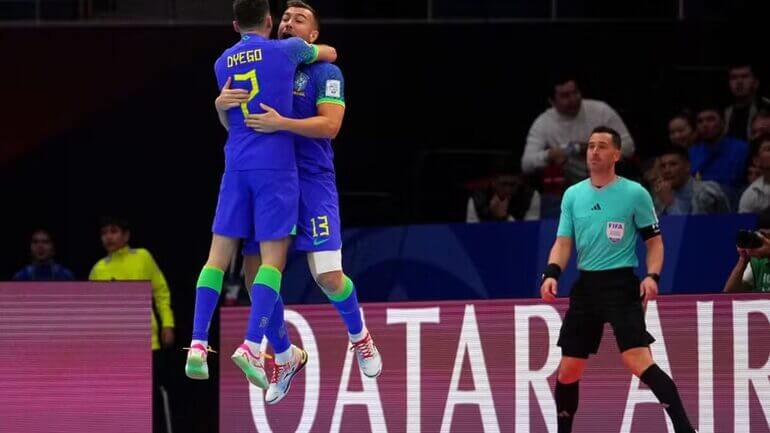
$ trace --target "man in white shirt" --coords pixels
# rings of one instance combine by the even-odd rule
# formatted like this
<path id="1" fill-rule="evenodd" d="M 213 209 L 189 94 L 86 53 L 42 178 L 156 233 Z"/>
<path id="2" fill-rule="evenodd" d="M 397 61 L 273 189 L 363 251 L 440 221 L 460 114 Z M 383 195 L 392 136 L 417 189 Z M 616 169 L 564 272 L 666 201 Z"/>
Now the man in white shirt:
<path id="1" fill-rule="evenodd" d="M 738 209 L 740 213 L 754 213 L 759 214 L 770 207 L 770 135 L 763 135 L 755 141 L 758 146 L 759 165 L 762 175 L 753 182 L 743 193 L 740 198 Z"/>
<path id="2" fill-rule="evenodd" d="M 622 157 L 627 158 L 634 154 L 634 142 L 621 118 L 614 109 L 604 102 L 583 98 L 575 78 L 570 75 L 562 75 L 551 81 L 551 93 L 549 100 L 552 106 L 537 117 L 530 128 L 521 162 L 522 171 L 527 175 L 541 170 L 543 181 L 543 210 L 541 216 L 545 218 L 558 216 L 561 195 L 567 187 L 587 177 L 585 138 L 589 136 L 594 128 L 602 125 L 610 127 L 618 131 L 621 137 L 622 146 L 621 153 Z"/>

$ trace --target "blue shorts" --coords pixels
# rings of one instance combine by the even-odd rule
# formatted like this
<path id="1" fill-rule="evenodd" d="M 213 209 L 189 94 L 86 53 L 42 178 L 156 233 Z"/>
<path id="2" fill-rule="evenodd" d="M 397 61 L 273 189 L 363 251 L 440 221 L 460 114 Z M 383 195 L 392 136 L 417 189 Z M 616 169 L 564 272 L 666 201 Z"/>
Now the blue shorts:
<path id="1" fill-rule="evenodd" d="M 323 173 L 319 174 L 306 174 L 299 177 L 299 187 L 300 191 L 296 238 L 294 244 L 295 250 L 310 252 L 340 250 L 342 246 L 339 210 L 339 202 L 334 173 Z M 259 247 L 257 239 L 249 239 L 243 246 L 243 255 L 259 255 Z"/>
<path id="2" fill-rule="evenodd" d="M 296 170 L 249 170 L 245 171 L 226 171 L 222 178 L 216 212 L 212 229 L 213 233 L 227 237 L 248 239 L 256 241 L 275 240 L 289 236 L 293 230 L 298 217 L 298 202 L 299 190 Z"/>

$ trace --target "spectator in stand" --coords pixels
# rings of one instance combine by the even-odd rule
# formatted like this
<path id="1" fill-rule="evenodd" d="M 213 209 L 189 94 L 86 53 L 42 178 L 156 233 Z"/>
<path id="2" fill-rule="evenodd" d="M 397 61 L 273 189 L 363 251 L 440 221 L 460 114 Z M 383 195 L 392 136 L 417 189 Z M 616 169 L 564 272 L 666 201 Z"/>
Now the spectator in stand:
<path id="1" fill-rule="evenodd" d="M 687 110 L 683 110 L 671 118 L 668 123 L 668 128 L 669 140 L 672 145 L 678 146 L 687 149 L 697 142 L 697 133 L 695 125 L 695 121 L 692 113 Z"/>
<path id="2" fill-rule="evenodd" d="M 659 158 L 651 158 L 644 161 L 641 166 L 642 176 L 641 182 L 651 195 L 654 195 L 654 190 L 660 178 L 660 167 Z"/>
<path id="3" fill-rule="evenodd" d="M 30 240 L 30 247 L 31 263 L 20 270 L 11 278 L 16 281 L 69 281 L 74 280 L 74 275 L 70 270 L 54 261 L 55 251 L 55 246 L 51 235 L 48 230 L 40 228 L 33 231 Z"/>
<path id="4" fill-rule="evenodd" d="M 738 210 L 741 213 L 761 213 L 770 207 L 770 135 L 763 135 L 755 141 L 758 148 L 758 153 L 759 167 L 761 174 L 743 193 L 740 199 Z"/>
<path id="5" fill-rule="evenodd" d="M 752 121 L 751 126 L 751 141 L 754 142 L 762 135 L 766 134 L 770 134 L 770 108 L 766 108 L 759 111 L 756 115 Z"/>
<path id="6" fill-rule="evenodd" d="M 522 171 L 528 175 L 538 172 L 542 182 L 542 208 L 541 217 L 546 218 L 557 217 L 560 212 L 561 195 L 567 187 L 587 177 L 586 154 L 587 144 L 585 140 L 597 126 L 608 126 L 618 131 L 621 136 L 622 147 L 621 154 L 625 159 L 634 154 L 634 142 L 621 118 L 614 109 L 604 102 L 590 99 L 583 99 L 577 80 L 574 75 L 560 75 L 551 80 L 548 91 L 551 107 L 538 116 L 530 128 L 521 162 Z"/>
<path id="7" fill-rule="evenodd" d="M 732 209 L 736 209 L 739 195 L 745 179 L 746 163 L 749 153 L 748 144 L 744 141 L 731 137 L 725 136 L 721 110 L 712 105 L 706 105 L 697 114 L 697 127 L 698 135 L 701 141 L 689 149 L 689 154 L 692 172 L 698 180 L 710 180 L 719 183 L 730 200 Z"/>
<path id="8" fill-rule="evenodd" d="M 727 127 L 726 135 L 745 141 L 751 136 L 750 126 L 757 113 L 765 106 L 770 105 L 770 100 L 758 96 L 760 82 L 753 66 L 747 63 L 738 63 L 728 67 L 728 76 L 730 92 L 733 98 L 733 103 L 725 109 L 725 118 Z"/>
<path id="9" fill-rule="evenodd" d="M 97 262 L 91 271 L 89 281 L 149 281 L 152 287 L 151 330 L 151 345 L 153 357 L 153 432 L 158 433 L 170 430 L 171 420 L 169 396 L 169 362 L 167 358 L 170 353 L 160 349 L 171 349 L 174 344 L 174 318 L 169 287 L 163 274 L 149 251 L 142 248 L 132 248 L 128 245 L 131 235 L 129 225 L 124 219 L 107 217 L 103 219 L 100 226 L 102 244 L 108 255 Z M 160 326 L 156 314 L 160 317 Z"/>
<path id="10" fill-rule="evenodd" d="M 750 165 L 747 168 L 747 172 L 746 179 L 749 186 L 755 182 L 761 175 L 762 177 L 762 172 L 760 166 L 760 159 L 758 154 L 754 153 L 751 159 Z"/>
<path id="11" fill-rule="evenodd" d="M 744 292 L 748 291 L 770 293 L 770 213 L 764 212 L 758 217 L 758 231 L 762 240 L 762 246 L 754 249 L 747 249 L 737 248 L 738 256 L 738 260 L 733 270 L 726 281 L 723 291 L 727 293 L 732 292 Z"/>
<path id="12" fill-rule="evenodd" d="M 676 146 L 671 146 L 662 153 L 659 158 L 660 164 L 660 175 L 653 193 L 656 212 L 659 216 L 668 215 L 710 214 L 730 213 L 730 204 L 728 198 L 717 183 L 710 181 L 701 181 L 694 179 L 690 173 L 690 165 L 687 151 L 683 148 Z"/>
<path id="13" fill-rule="evenodd" d="M 536 220 L 540 218 L 540 194 L 530 186 L 522 175 L 512 170 L 498 170 L 489 186 L 475 191 L 468 200 L 466 222 L 471 223 L 493 221 L 511 221 Z"/>

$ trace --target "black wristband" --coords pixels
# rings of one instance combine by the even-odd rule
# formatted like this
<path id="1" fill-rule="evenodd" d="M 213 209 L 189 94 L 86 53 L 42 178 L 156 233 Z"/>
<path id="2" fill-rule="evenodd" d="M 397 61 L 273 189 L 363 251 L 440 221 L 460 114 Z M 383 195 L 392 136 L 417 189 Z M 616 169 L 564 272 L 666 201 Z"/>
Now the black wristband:
<path id="1" fill-rule="evenodd" d="M 558 280 L 562 271 L 561 267 L 555 263 L 549 263 L 543 272 L 542 277 L 543 281 L 547 278 L 553 278 Z"/>
<path id="2" fill-rule="evenodd" d="M 660 279 L 660 275 L 656 273 L 649 273 L 645 276 L 651 278 L 657 283 L 659 283 Z"/>

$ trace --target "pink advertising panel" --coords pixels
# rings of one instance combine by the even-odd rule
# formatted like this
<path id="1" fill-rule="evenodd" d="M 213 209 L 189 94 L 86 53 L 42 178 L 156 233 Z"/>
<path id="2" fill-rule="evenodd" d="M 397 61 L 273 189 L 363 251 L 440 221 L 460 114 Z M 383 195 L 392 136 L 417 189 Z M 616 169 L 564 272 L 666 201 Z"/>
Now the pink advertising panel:
<path id="1" fill-rule="evenodd" d="M 556 433 L 556 409 L 552 393 L 560 355 L 556 342 L 567 301 L 563 298 L 551 305 L 537 300 L 365 304 L 361 309 L 384 358 L 384 371 L 376 381 L 362 376 L 350 351 L 344 326 L 331 305 L 287 306 L 286 318 L 292 341 L 308 350 L 310 360 L 304 372 L 297 377 L 289 395 L 277 405 L 265 406 L 261 390 L 249 385 L 238 369 L 226 358 L 243 339 L 248 313 L 247 307 L 222 309 L 221 336 L 220 433 L 351 432 L 509 432 Z M 658 364 L 675 379 L 693 424 L 703 433 L 770 433 L 770 297 L 763 295 L 662 296 L 647 306 L 647 325 L 657 342 L 650 347 Z M 611 433 L 673 432 L 662 408 L 651 392 L 622 366 L 612 331 L 607 326 L 598 355 L 592 357 L 580 387 L 581 399 L 574 432 Z"/>
<path id="2" fill-rule="evenodd" d="M 0 283 L 0 433 L 49 433 L 90 432 L 113 433 L 148 432 L 152 430 L 151 401 L 150 284 L 145 282 L 126 283 Z"/>

